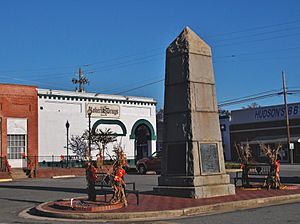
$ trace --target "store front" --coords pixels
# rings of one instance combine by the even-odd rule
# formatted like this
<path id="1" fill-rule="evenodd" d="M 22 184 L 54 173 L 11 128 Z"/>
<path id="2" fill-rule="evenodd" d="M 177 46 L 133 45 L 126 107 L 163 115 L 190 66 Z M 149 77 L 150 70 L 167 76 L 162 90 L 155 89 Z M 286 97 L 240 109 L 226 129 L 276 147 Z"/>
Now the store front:
<path id="1" fill-rule="evenodd" d="M 39 101 L 39 144 L 41 159 L 40 163 L 44 160 L 51 159 L 51 156 L 59 157 L 61 155 L 66 155 L 66 130 L 65 125 L 68 120 L 69 126 L 69 136 L 80 136 L 90 125 L 92 132 L 96 134 L 109 129 L 116 137 L 118 142 L 123 147 L 130 165 L 134 166 L 136 159 L 151 155 L 156 149 L 156 102 L 151 98 L 98 94 L 92 93 L 38 89 Z M 109 159 L 109 155 L 113 155 L 113 147 L 116 142 L 107 144 L 105 156 Z M 95 159 L 98 152 L 94 150 L 91 155 Z M 73 152 L 69 151 L 69 155 L 73 155 Z M 91 112 L 89 117 L 88 110 Z"/>
<path id="2" fill-rule="evenodd" d="M 270 147 L 275 148 L 279 145 L 281 145 L 281 149 L 279 152 L 283 162 L 290 163 L 290 156 L 292 152 L 294 163 L 300 163 L 300 110 L 300 103 L 293 104 L 289 104 L 288 108 L 290 136 L 290 148 L 288 147 L 287 130 L 285 115 L 285 107 L 282 105 L 246 109 L 233 111 L 231 112 L 230 133 L 230 138 L 232 153 L 236 161 L 237 155 L 234 146 L 235 143 L 250 144 L 255 160 L 262 162 L 266 162 L 266 157 L 259 148 L 259 144 L 269 145 Z"/>

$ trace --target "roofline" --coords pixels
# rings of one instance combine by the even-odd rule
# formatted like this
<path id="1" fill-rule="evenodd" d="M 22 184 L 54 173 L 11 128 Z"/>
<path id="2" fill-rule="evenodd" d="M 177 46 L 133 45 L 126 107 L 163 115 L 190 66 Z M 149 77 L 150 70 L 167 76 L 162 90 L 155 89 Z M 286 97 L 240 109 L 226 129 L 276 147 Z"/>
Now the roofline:
<path id="1" fill-rule="evenodd" d="M 75 92 L 62 90 L 42 89 L 38 89 L 38 96 L 42 96 L 52 98 L 61 98 L 74 99 L 79 100 L 77 99 L 83 100 L 81 99 L 86 100 L 90 102 L 108 102 L 118 101 L 120 102 L 141 103 L 145 103 L 153 105 L 157 105 L 157 102 L 152 98 L 141 97 L 131 96 L 113 95 L 103 94 L 94 93 L 80 92 Z"/>
<path id="2" fill-rule="evenodd" d="M 232 114 L 232 112 L 236 112 L 248 110 L 253 110 L 264 109 L 268 108 L 277 107 L 284 106 L 284 103 L 280 104 L 265 106 L 261 106 L 253 108 L 246 108 L 235 110 L 230 111 Z M 300 103 L 300 102 L 295 102 L 297 103 L 289 103 L 286 105 L 290 106 L 295 105 L 299 105 Z"/>

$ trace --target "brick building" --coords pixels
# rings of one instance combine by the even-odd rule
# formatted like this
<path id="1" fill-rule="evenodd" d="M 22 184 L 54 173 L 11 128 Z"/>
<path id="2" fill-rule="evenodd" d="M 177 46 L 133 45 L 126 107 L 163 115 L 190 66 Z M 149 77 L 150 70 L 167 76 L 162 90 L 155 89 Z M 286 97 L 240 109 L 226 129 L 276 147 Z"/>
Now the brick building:
<path id="1" fill-rule="evenodd" d="M 26 166 L 26 162 L 22 157 L 22 155 L 31 156 L 33 157 L 38 155 L 38 101 L 37 88 L 34 86 L 30 86 L 10 84 L 0 84 L 0 125 L 1 129 L 0 140 L 0 157 L 5 157 L 6 156 L 10 164 L 13 168 L 17 168 Z"/>
<path id="2" fill-rule="evenodd" d="M 111 95 L 69 91 L 39 89 L 35 86 L 31 86 L 10 84 L 0 84 L 0 120 L 1 124 L 0 147 L 0 158 L 7 157 L 8 161 L 12 168 L 22 168 L 26 167 L 28 163 L 28 159 L 37 164 L 34 165 L 43 165 L 47 162 L 52 162 L 61 161 L 61 155 L 66 156 L 66 120 L 70 125 L 69 139 L 72 136 L 80 136 L 88 127 L 88 121 L 87 108 L 92 108 L 91 121 L 91 126 L 96 132 L 100 129 L 110 129 L 117 135 L 117 139 L 124 147 L 127 157 L 132 164 L 138 159 L 151 155 L 156 149 L 156 100 L 149 98 Z M 109 144 L 107 149 L 111 153 L 114 144 Z M 93 150 L 92 155 L 94 156 L 98 153 Z M 74 155 L 70 150 L 68 155 Z"/>

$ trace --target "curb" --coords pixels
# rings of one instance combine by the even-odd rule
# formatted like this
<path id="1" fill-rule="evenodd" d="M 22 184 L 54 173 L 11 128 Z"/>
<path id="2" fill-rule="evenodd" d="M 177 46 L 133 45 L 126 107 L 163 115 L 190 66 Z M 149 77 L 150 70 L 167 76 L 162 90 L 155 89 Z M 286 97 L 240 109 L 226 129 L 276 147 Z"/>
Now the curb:
<path id="1" fill-rule="evenodd" d="M 74 178 L 77 176 L 73 175 L 63 175 L 59 176 L 52 176 L 53 179 L 57 179 L 66 178 Z"/>
<path id="2" fill-rule="evenodd" d="M 296 194 L 292 195 L 288 195 L 272 197 L 253 199 L 245 200 L 241 201 L 227 202 L 210 205 L 196 207 L 183 209 L 184 210 L 184 214 L 185 216 L 196 215 L 202 215 L 222 213 L 248 209 L 258 208 L 260 207 L 276 205 L 292 203 L 296 202 L 300 202 L 300 194 Z"/>
<path id="3" fill-rule="evenodd" d="M 200 206 L 181 209 L 160 211 L 142 212 L 114 213 L 67 213 L 48 211 L 43 209 L 42 206 L 50 202 L 43 203 L 37 206 L 33 210 L 33 215 L 28 215 L 28 209 L 20 213 L 20 216 L 24 218 L 30 218 L 42 220 L 45 219 L 61 219 L 67 221 L 75 220 L 80 221 L 78 220 L 106 221 L 140 221 L 161 220 L 168 219 L 181 218 L 189 216 L 199 216 L 215 214 L 235 211 L 256 208 L 267 206 L 285 204 L 297 202 L 300 202 L 300 194 L 296 194 L 292 195 L 288 195 L 272 197 L 253 199 L 220 203 L 209 205 Z"/>
<path id="4" fill-rule="evenodd" d="M 226 169 L 226 173 L 233 173 L 238 172 L 243 170 L 241 169 Z"/>
<path id="5" fill-rule="evenodd" d="M 10 178 L 6 179 L 0 179 L 0 182 L 11 182 L 13 180 Z"/>

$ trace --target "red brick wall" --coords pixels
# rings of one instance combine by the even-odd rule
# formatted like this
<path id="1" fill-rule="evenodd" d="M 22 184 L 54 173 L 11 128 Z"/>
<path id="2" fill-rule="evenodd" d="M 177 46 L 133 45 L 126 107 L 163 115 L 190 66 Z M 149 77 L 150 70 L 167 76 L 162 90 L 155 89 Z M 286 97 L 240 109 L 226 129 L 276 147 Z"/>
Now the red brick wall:
<path id="1" fill-rule="evenodd" d="M 0 116 L 2 120 L 1 143 L 1 149 L 0 156 L 7 156 L 7 118 L 27 118 L 27 144 L 28 156 L 38 156 L 38 104 L 37 87 L 33 86 L 29 86 L 10 84 L 0 84 Z"/>

